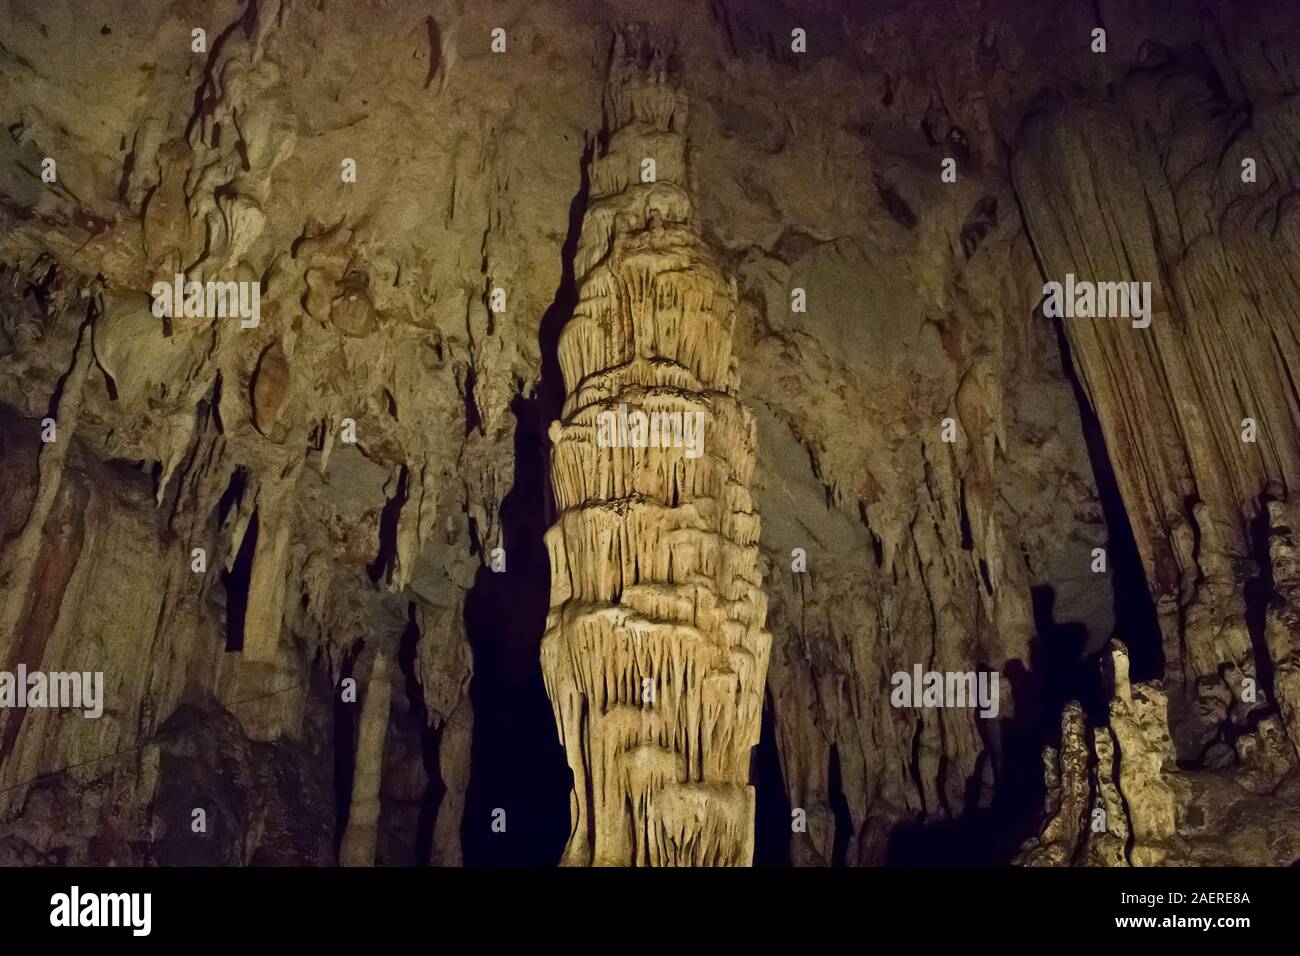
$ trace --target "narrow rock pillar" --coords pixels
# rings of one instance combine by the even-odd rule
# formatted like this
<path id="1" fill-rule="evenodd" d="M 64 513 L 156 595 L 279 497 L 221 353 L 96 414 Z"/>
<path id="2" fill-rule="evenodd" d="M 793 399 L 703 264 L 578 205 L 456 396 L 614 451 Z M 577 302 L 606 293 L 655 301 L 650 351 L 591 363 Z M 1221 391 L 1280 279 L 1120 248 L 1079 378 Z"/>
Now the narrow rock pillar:
<path id="1" fill-rule="evenodd" d="M 375 865 L 380 807 L 380 791 L 388 726 L 391 690 L 386 654 L 382 650 L 376 651 L 363 706 L 358 739 L 349 817 L 340 848 L 339 861 L 341 866 L 371 866 Z"/>

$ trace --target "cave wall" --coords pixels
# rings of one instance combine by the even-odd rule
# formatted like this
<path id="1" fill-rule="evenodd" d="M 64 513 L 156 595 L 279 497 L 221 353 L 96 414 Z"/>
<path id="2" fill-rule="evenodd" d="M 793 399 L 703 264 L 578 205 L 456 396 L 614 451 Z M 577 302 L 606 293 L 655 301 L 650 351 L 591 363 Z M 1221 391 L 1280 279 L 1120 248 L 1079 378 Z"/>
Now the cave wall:
<path id="1" fill-rule="evenodd" d="M 105 671 L 108 705 L 101 721 L 36 711 L 0 719 L 0 845 L 7 861 L 336 861 L 356 793 L 378 808 L 376 863 L 556 862 L 567 834 L 569 780 L 539 665 L 552 568 L 542 533 L 556 518 L 547 427 L 563 413 L 557 342 L 579 301 L 579 231 L 595 200 L 588 166 L 608 150 L 611 50 L 632 30 L 691 102 L 682 156 L 702 238 L 737 289 L 732 352 L 758 434 L 753 483 L 772 645 L 760 761 L 778 771 L 758 793 L 757 857 L 806 864 L 1010 860 L 1019 842 L 1060 816 L 1060 778 L 1083 790 L 1042 844 L 1124 788 L 1124 773 L 1097 770 L 1128 752 L 1210 832 L 1250 795 L 1286 792 L 1297 738 L 1290 486 L 1295 468 L 1293 237 L 1294 16 L 1283 3 L 1244 12 L 1225 4 L 955 2 L 937 17 L 932 4 L 714 3 L 659 9 L 623 2 L 559 5 L 377 3 L 372 17 L 324 3 L 8 3 L 0 74 L 0 517 L 0 654 L 8 664 Z M 1043 283 L 1064 274 L 1152 281 L 1160 296 L 1152 327 L 1042 315 Z M 889 705 L 890 676 L 916 666 L 1001 673 L 1000 716 Z M 195 280 L 260 281 L 261 323 L 155 317 L 150 287 L 180 271 Z M 1127 642 L 1139 699 L 1168 698 L 1129 735 L 1097 726 L 1124 710 L 1111 633 Z M 391 696 L 382 759 L 357 751 L 376 654 Z M 200 842 L 185 821 L 206 800 L 226 806 L 221 841 Z M 249 807 L 213 780 L 278 779 Z M 1249 830 L 1238 850 L 1262 861 L 1289 853 Z M 1043 745 L 1077 766 L 1041 779 Z M 1264 704 L 1242 703 L 1241 677 L 1261 683 Z M 1168 853 L 1226 854 L 1211 838 Z M 1107 548 L 1111 572 L 1092 573 L 1095 547 Z M 1259 422 L 1259 442 L 1239 441 L 1246 416 Z M 1237 175 L 1245 155 L 1258 160 L 1258 182 Z M 1097 24 L 1107 28 L 1107 53 L 1089 49 Z M 1152 824 L 1150 845 L 1168 845 L 1167 822 Z M 807 31 L 807 54 L 789 49 L 794 27 Z M 44 417 L 57 419 L 57 441 L 39 441 Z M 41 181 L 43 158 L 57 159 L 57 182 Z M 1052 860 L 1077 860 L 1076 838 Z"/>
<path id="2" fill-rule="evenodd" d="M 1225 16 L 1215 37 L 1201 37 L 1177 21 L 1167 22 L 1162 40 L 1137 49 L 1134 68 L 1105 102 L 1043 101 L 1025 121 L 1010 168 L 1029 233 L 1045 275 L 1152 283 L 1152 325 L 1140 330 L 1121 320 L 1085 317 L 1064 323 L 1078 376 L 1100 423 L 1158 617 L 1159 634 L 1123 633 L 1134 668 L 1152 679 L 1148 739 L 1172 738 L 1144 775 L 1155 794 L 1174 770 L 1226 769 L 1250 792 L 1268 792 L 1286 777 L 1296 760 L 1296 634 L 1291 558 L 1297 455 L 1296 335 L 1293 196 L 1296 184 L 1294 71 L 1277 54 L 1289 44 L 1266 9 Z M 1192 774 L 1193 793 L 1132 812 L 1143 861 L 1158 862 L 1180 840 L 1213 844 L 1221 815 L 1201 809 L 1201 776 Z M 1283 836 L 1267 853 L 1276 863 L 1294 859 L 1294 842 Z"/>

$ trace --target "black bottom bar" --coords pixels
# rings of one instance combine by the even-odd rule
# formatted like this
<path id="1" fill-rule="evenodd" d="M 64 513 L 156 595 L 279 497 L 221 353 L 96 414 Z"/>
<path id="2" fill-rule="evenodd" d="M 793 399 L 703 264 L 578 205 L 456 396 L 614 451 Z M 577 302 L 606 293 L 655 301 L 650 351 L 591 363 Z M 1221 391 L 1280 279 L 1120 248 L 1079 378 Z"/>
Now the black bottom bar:
<path id="1" fill-rule="evenodd" d="M 130 944 L 147 939 L 175 943 L 325 943 L 334 948 L 347 940 L 381 946 L 459 947 L 519 939 L 539 945 L 619 945 L 619 940 L 651 946 L 669 942 L 691 948 L 714 935 L 732 944 L 771 947 L 786 937 L 797 943 L 867 946 L 899 934 L 925 944 L 1006 940 L 1177 939 L 1192 933 L 1227 944 L 1252 931 L 1291 933 L 1300 883 L 1298 869 L 1166 869 L 1060 870 L 1000 869 L 922 869 L 686 871 L 476 869 L 305 870 L 271 869 L 228 870 L 52 869 L 0 871 L 6 942 L 48 935 Z"/>

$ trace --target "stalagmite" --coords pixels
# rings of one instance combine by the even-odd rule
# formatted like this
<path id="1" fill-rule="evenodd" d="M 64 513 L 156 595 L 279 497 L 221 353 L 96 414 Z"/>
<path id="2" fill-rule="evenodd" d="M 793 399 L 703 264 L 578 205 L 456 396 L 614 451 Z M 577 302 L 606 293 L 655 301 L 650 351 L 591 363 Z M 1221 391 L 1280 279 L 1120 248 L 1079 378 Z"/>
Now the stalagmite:
<path id="1" fill-rule="evenodd" d="M 349 816 L 339 852 L 339 863 L 344 866 L 373 866 L 375 862 L 380 806 L 380 789 L 389 719 L 389 708 L 391 693 L 386 654 L 380 649 L 375 654 L 364 702 L 357 743 L 355 768 Z"/>
<path id="2" fill-rule="evenodd" d="M 1059 865 L 1070 862 L 1076 855 L 1087 816 L 1089 790 L 1088 773 L 1089 756 L 1084 716 L 1080 703 L 1071 701 L 1063 710 L 1061 724 L 1061 744 L 1059 752 L 1049 747 L 1044 754 L 1044 772 L 1046 788 L 1045 824 L 1041 833 L 1020 862 L 1026 865 Z"/>
<path id="3" fill-rule="evenodd" d="M 1167 862 L 1179 839 L 1179 808 L 1187 803 L 1186 783 L 1176 774 L 1176 762 L 1166 714 L 1168 700 L 1159 682 L 1131 683 L 1129 676 L 1129 652 L 1121 642 L 1113 641 L 1103 662 L 1110 690 L 1108 725 L 1093 727 L 1090 741 L 1080 703 L 1072 700 L 1063 710 L 1059 761 L 1050 748 L 1044 762 L 1047 795 L 1046 823 L 1039 835 L 1025 844 L 1019 861 L 1028 865 L 1058 865 L 1080 862 L 1101 866 L 1152 866 Z"/>
<path id="4" fill-rule="evenodd" d="M 1275 596 L 1266 609 L 1265 642 L 1274 663 L 1273 684 L 1283 727 L 1293 747 L 1300 751 L 1300 631 L 1300 550 L 1296 546 L 1294 529 L 1300 522 L 1300 508 L 1277 501 L 1269 501 L 1266 506 L 1269 526 L 1269 549 Z"/>
<path id="5" fill-rule="evenodd" d="M 576 256 L 581 299 L 558 344 L 567 393 L 562 422 L 552 423 L 552 474 L 558 517 L 546 536 L 552 564 L 551 607 L 542 652 L 543 671 L 574 780 L 567 865 L 749 865 L 753 856 L 754 790 L 749 785 L 750 751 L 758 742 L 770 642 L 758 558 L 758 522 L 748 489 L 756 448 L 755 420 L 737 398 L 738 378 L 730 352 L 736 296 L 699 237 L 684 177 L 686 99 L 659 74 L 650 79 L 616 66 L 608 97 L 609 147 L 591 166 L 592 194 Z"/>
<path id="6" fill-rule="evenodd" d="M 1165 846 L 1177 834 L 1178 781 L 1172 776 L 1176 762 L 1167 719 L 1167 697 L 1158 682 L 1130 683 L 1128 650 L 1117 640 L 1111 647 L 1108 663 L 1114 689 L 1110 705 L 1110 727 L 1119 755 L 1118 785 L 1127 807 L 1133 837 L 1128 856 L 1135 865 L 1150 866 L 1162 863 L 1167 853 Z"/>

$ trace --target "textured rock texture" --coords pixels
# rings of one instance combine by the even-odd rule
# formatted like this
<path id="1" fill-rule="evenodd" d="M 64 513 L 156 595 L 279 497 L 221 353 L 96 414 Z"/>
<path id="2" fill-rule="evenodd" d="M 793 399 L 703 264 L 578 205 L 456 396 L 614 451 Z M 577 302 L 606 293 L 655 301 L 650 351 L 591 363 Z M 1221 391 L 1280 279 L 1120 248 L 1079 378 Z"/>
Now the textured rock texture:
<path id="1" fill-rule="evenodd" d="M 698 235 L 684 161 L 687 101 L 666 79 L 663 60 L 629 40 L 616 61 L 606 105 L 607 145 L 592 162 L 590 199 L 577 249 L 578 307 L 559 340 L 558 355 L 566 386 L 564 417 L 552 427 L 552 481 L 558 518 L 547 535 L 552 574 L 551 609 L 542 646 L 542 667 L 574 780 L 573 827 L 564 862 L 581 865 L 748 865 L 752 862 L 755 804 L 749 777 L 751 749 L 757 745 L 771 636 L 764 628 L 767 607 L 759 564 L 759 523 L 749 492 L 758 435 L 753 417 L 736 397 L 740 380 L 730 351 L 736 295 Z M 637 59 L 649 57 L 643 76 Z"/>
<path id="2" fill-rule="evenodd" d="M 91 720 L 61 709 L 0 708 L 0 862 L 455 865 L 463 863 L 1075 864 L 1290 863 L 1300 858 L 1300 561 L 1297 557 L 1297 102 L 1300 24 L 1294 3 L 967 0 L 868 4 L 773 0 L 697 4 L 476 2 L 339 4 L 8 0 L 0 20 L 0 668 L 104 673 L 104 715 Z M 599 447 L 596 414 L 618 408 L 706 414 L 704 453 Z M 998 717 L 962 707 L 891 707 L 890 675 L 916 667 L 1001 674 Z M 1153 322 L 1045 316 L 1043 286 L 1065 278 L 1152 283 Z M 179 275 L 189 282 L 258 283 L 261 321 L 153 312 L 152 287 Z"/>
<path id="3" fill-rule="evenodd" d="M 1296 722 L 1296 623 L 1291 565 L 1300 406 L 1292 377 L 1297 360 L 1296 278 L 1283 263 L 1294 258 L 1296 234 L 1292 197 L 1300 174 L 1292 148 L 1297 117 L 1292 75 L 1261 51 L 1274 48 L 1270 33 L 1286 21 L 1261 10 L 1248 17 L 1224 15 L 1219 42 L 1196 42 L 1183 23 L 1168 23 L 1167 40 L 1137 50 L 1137 67 L 1108 102 L 1048 102 L 1025 120 L 1011 168 L 1031 239 L 1046 274 L 1126 280 L 1141 277 L 1154 285 L 1153 322 L 1140 333 L 1113 319 L 1076 319 L 1066 327 L 1080 381 L 1099 420 L 1158 618 L 1159 643 L 1148 634 L 1125 635 L 1131 649 L 1112 651 L 1115 689 L 1110 705 L 1110 730 L 1131 832 L 1128 858 L 1136 865 L 1195 858 L 1197 849 L 1170 845 L 1209 830 L 1201 794 L 1209 770 L 1253 793 L 1270 792 L 1294 768 L 1300 737 Z M 1294 823 L 1275 830 L 1259 863 L 1295 860 Z M 1130 650 L 1143 641 L 1142 669 L 1161 681 L 1129 685 Z M 1275 812 L 1289 803 L 1280 793 Z"/>

